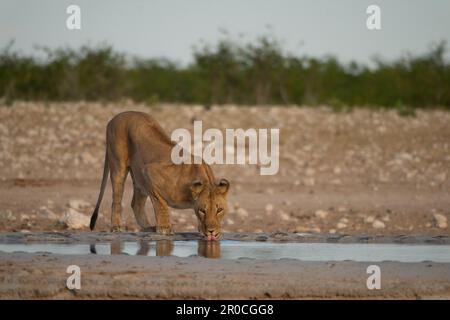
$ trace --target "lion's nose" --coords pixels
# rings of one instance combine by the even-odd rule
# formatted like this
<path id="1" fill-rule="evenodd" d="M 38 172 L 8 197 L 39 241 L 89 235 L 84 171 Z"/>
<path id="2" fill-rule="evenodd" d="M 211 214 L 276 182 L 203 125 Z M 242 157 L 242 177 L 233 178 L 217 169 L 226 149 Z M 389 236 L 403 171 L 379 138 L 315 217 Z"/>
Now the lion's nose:
<path id="1" fill-rule="evenodd" d="M 214 229 L 208 229 L 208 231 L 211 235 L 212 233 L 213 235 Z"/>

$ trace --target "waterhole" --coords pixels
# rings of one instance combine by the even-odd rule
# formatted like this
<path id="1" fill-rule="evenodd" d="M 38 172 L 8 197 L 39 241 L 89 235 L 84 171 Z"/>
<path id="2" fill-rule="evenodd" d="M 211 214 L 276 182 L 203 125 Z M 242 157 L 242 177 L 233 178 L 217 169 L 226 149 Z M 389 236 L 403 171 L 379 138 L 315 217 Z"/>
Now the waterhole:
<path id="1" fill-rule="evenodd" d="M 117 241 L 107 243 L 85 244 L 30 243 L 24 244 L 0 244 L 0 251 L 9 252 L 24 252 L 28 253 L 47 252 L 56 254 L 75 255 L 87 254 L 112 255 L 171 256 L 185 257 L 198 256 L 209 258 L 234 259 L 244 258 L 273 260 L 280 259 L 296 259 L 304 261 L 349 261 L 372 262 L 383 261 L 416 262 L 428 261 L 450 263 L 450 245 L 417 245 L 395 244 L 341 244 L 319 243 L 285 243 L 238 241 L 222 241 L 218 242 L 204 241 L 179 241 L 161 240 L 157 241 L 125 242 Z"/>

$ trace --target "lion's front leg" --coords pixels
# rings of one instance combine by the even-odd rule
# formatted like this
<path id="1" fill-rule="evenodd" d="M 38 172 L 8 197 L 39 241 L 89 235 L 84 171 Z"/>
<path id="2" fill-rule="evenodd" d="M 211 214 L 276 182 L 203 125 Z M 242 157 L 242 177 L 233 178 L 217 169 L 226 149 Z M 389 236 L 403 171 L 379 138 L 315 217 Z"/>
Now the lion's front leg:
<path id="1" fill-rule="evenodd" d="M 172 228 L 170 220 L 169 208 L 165 200 L 158 195 L 151 195 L 150 198 L 151 198 L 155 214 L 156 222 L 156 232 L 160 234 L 169 235 L 173 234 Z"/>

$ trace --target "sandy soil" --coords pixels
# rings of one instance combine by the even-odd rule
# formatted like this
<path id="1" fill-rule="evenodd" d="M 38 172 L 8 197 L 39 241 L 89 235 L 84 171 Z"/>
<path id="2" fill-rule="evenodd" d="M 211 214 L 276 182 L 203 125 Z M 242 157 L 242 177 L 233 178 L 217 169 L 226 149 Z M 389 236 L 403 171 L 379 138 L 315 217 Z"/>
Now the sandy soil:
<path id="1" fill-rule="evenodd" d="M 439 111 L 418 112 L 415 118 L 399 117 L 395 112 L 359 110 L 348 113 L 334 113 L 326 108 L 269 107 L 265 108 L 228 106 L 214 107 L 208 111 L 201 107 L 169 105 L 150 107 L 125 102 L 114 105 L 82 103 L 48 104 L 18 103 L 11 107 L 0 107 L 0 231 L 16 231 L 63 230 L 67 228 L 62 221 L 71 200 L 73 209 L 88 216 L 97 198 L 102 171 L 104 153 L 105 125 L 112 116 L 124 110 L 150 111 L 168 132 L 180 127 L 192 130 L 192 119 L 203 120 L 204 128 L 280 128 L 280 172 L 274 176 L 260 176 L 256 166 L 215 166 L 216 175 L 226 177 L 232 184 L 230 203 L 231 211 L 224 222 L 224 230 L 230 232 L 306 232 L 352 234 L 427 234 L 432 235 L 449 234 L 448 219 L 450 215 L 450 113 Z M 196 222 L 193 213 L 173 210 L 172 220 L 175 231 L 196 231 Z M 138 231 L 130 206 L 131 182 L 128 178 L 124 202 L 124 218 L 128 231 Z M 110 185 L 100 212 L 99 230 L 108 230 L 110 213 Z M 147 203 L 150 219 L 154 221 L 151 206 Z"/>
<path id="2" fill-rule="evenodd" d="M 407 299 L 450 298 L 450 265 L 427 262 L 414 264 L 389 262 L 378 263 L 382 273 L 381 290 L 368 290 L 366 284 L 368 275 L 366 270 L 370 263 L 342 262 L 305 262 L 294 260 L 261 261 L 248 259 L 228 260 L 219 260 L 194 257 L 189 258 L 126 256 L 121 255 L 103 256 L 81 255 L 75 256 L 48 254 L 0 253 L 0 299 L 119 299 L 288 299 L 311 298 L 398 298 Z M 81 290 L 70 290 L 66 288 L 66 279 L 70 274 L 66 273 L 66 267 L 75 264 L 81 268 Z"/>

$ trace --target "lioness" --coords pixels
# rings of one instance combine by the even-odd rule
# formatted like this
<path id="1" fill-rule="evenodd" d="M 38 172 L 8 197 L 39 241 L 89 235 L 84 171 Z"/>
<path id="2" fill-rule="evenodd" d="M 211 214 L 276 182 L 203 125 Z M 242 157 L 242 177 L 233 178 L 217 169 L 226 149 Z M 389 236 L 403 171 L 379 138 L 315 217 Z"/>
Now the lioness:
<path id="1" fill-rule="evenodd" d="M 209 240 L 218 240 L 221 235 L 221 221 L 227 212 L 227 195 L 230 185 L 226 178 L 216 182 L 210 166 L 205 163 L 199 164 L 173 164 L 171 160 L 171 150 L 175 144 L 151 116 L 141 112 L 124 112 L 117 115 L 108 123 L 106 133 L 106 149 L 103 176 L 98 200 L 90 221 L 90 230 L 94 229 L 105 188 L 109 171 L 113 190 L 112 213 L 111 219 L 112 231 L 120 231 L 121 227 L 122 199 L 125 180 L 129 171 L 133 180 L 134 192 L 131 206 L 139 226 L 144 230 L 151 230 L 148 219 L 144 211 L 145 204 L 147 197 L 151 198 L 156 218 L 156 232 L 163 234 L 172 234 L 169 212 L 169 207 L 184 209 L 193 208 L 198 219 L 198 230 Z"/>

